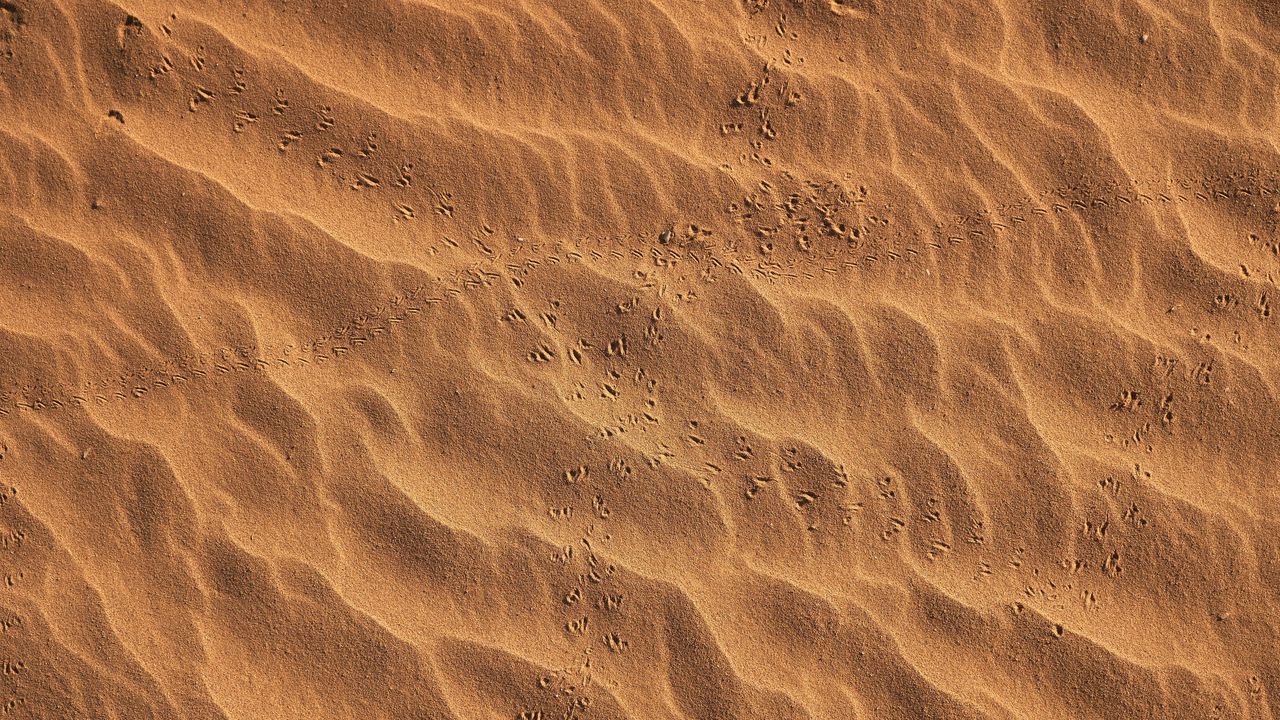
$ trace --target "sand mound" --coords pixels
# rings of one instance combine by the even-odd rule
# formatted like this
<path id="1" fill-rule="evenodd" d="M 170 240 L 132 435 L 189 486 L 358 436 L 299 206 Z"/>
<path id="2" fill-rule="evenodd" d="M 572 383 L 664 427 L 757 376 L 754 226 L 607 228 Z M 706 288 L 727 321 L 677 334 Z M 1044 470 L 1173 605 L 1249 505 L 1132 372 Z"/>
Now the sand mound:
<path id="1" fill-rule="evenodd" d="M 353 718 L 561 720 L 603 718 L 1241 718 L 1275 720 L 1280 676 L 1280 292 L 1280 9 L 1262 0 L 1200 4 L 810 0 L 583 2 L 0 0 L 0 719 Z"/>

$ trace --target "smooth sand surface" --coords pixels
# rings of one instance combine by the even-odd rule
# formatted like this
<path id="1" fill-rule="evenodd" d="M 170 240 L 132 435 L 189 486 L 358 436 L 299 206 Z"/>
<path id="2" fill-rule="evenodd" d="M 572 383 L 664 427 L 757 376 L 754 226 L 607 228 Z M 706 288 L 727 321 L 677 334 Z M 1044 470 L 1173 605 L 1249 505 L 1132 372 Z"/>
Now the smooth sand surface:
<path id="1" fill-rule="evenodd" d="M 0 0 L 0 720 L 278 719 L 1226 719 L 1275 720 L 1280 682 L 1280 6 L 1270 0 L 922 0 L 170 0 Z"/>

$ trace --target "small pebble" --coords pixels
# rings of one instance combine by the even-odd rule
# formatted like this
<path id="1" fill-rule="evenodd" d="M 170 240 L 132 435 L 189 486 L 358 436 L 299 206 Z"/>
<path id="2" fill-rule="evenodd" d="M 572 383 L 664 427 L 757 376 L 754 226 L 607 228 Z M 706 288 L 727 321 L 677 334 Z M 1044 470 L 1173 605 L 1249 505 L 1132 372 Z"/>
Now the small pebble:
<path id="1" fill-rule="evenodd" d="M 1144 44 L 1148 42 L 1149 38 L 1149 35 L 1144 33 L 1140 37 L 1140 42 L 1144 43 Z"/>

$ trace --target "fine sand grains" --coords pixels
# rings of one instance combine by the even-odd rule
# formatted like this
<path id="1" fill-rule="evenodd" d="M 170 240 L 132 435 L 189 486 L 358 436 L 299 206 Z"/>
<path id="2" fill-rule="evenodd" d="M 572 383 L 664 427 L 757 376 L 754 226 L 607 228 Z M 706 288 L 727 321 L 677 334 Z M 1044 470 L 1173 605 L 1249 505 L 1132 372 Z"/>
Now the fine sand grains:
<path id="1" fill-rule="evenodd" d="M 711 0 L 707 2 L 134 2 L 0 0 L 0 718 L 580 719 L 1189 718 L 1273 720 L 1280 683 L 1280 406 L 1280 159 L 1275 152 L 1280 15 L 1266 3 L 894 3 L 881 0 Z"/>

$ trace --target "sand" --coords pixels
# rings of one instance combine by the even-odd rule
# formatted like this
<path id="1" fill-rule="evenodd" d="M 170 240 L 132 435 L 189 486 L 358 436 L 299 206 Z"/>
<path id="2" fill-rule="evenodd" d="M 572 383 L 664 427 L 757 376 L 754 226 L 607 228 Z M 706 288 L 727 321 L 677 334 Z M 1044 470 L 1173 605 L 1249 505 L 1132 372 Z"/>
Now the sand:
<path id="1" fill-rule="evenodd" d="M 786 0 L 369 0 L 130 0 L 3 0 L 0 12 L 0 719 L 842 719 L 1276 719 L 1280 684 L 1280 187 L 1280 5 L 1264 0 L 1202 2 Z"/>

